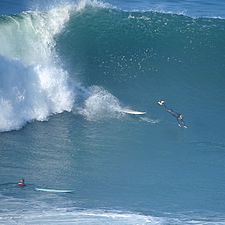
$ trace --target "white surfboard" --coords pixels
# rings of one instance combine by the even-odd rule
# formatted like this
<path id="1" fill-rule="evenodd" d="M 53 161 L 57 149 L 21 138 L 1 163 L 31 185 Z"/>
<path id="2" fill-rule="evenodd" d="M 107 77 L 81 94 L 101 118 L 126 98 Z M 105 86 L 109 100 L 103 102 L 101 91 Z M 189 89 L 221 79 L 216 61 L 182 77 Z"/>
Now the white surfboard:
<path id="1" fill-rule="evenodd" d="M 146 112 L 140 111 L 136 111 L 129 109 L 121 109 L 120 112 L 133 115 L 142 115 L 146 114 Z"/>
<path id="2" fill-rule="evenodd" d="M 74 191 L 71 190 L 66 190 L 52 189 L 39 188 L 35 188 L 36 191 L 48 192 L 57 193 L 70 193 Z"/>

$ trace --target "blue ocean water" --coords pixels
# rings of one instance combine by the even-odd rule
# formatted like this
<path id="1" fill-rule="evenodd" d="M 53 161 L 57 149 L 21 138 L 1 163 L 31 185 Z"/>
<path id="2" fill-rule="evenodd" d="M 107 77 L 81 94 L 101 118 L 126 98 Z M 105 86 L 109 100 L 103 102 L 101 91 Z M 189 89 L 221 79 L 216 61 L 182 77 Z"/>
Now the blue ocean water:
<path id="1" fill-rule="evenodd" d="M 3 0 L 0 5 L 0 108 L 0 224 L 124 224 L 225 224 L 225 178 L 224 174 L 225 146 L 224 134 L 225 90 L 225 23 L 224 16 L 225 2 L 221 1 L 123 1 L 66 1 L 9 1 Z M 177 120 L 156 103 L 161 99 L 165 100 L 168 107 L 183 114 L 188 129 L 178 127 Z M 35 188 L 66 190 L 72 190 L 72 193 L 39 192 Z M 144 111 L 145 115 L 132 115 L 122 112 L 127 110 Z M 26 187 L 22 188 L 17 187 L 17 180 L 25 177 Z"/>

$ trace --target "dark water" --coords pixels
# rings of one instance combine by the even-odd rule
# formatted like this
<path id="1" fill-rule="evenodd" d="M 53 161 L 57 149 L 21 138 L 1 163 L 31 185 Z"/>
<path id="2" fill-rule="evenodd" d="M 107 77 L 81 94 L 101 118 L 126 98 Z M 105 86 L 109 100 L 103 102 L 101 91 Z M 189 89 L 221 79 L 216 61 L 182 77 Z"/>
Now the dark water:
<path id="1" fill-rule="evenodd" d="M 0 178 L 0 223 L 5 224 L 174 224 L 225 224 L 224 215 L 225 185 L 224 172 L 225 144 L 223 132 L 225 125 L 224 115 L 225 53 L 225 19 L 213 18 L 223 16 L 223 2 L 207 2 L 187 1 L 183 3 L 171 1 L 154 2 L 109 2 L 117 8 L 105 3 L 89 2 L 54 4 L 47 2 L 34 11 L 40 3 L 1 1 L 1 14 L 8 14 L 0 17 L 0 107 Z M 168 106 L 175 110 L 184 114 L 188 129 L 178 127 L 176 120 L 156 103 L 164 98 Z M 72 190 L 72 193 L 36 192 L 35 187 L 62 190 Z M 146 111 L 146 115 L 129 115 L 121 111 L 128 110 Z M 23 176 L 28 185 L 24 188 L 17 188 L 16 181 Z"/>

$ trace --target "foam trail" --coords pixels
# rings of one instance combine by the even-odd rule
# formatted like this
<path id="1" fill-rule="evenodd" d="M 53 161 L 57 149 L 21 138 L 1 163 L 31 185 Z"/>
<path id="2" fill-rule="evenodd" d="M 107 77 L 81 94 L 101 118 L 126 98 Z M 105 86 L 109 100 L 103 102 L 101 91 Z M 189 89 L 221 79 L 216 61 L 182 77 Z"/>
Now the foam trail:
<path id="1" fill-rule="evenodd" d="M 144 116 L 146 117 L 140 117 L 140 121 L 146 122 L 149 123 L 155 124 L 159 123 L 159 120 L 157 119 L 152 119 L 148 117 Z"/>
<path id="2" fill-rule="evenodd" d="M 162 224 L 163 219 L 161 218 L 150 216 L 140 215 L 142 214 L 129 213 L 118 211 L 91 210 L 85 209 L 81 210 L 73 208 L 64 208 L 46 209 L 48 206 L 38 203 L 39 207 L 43 207 L 42 210 L 37 210 L 28 209 L 21 212 L 18 210 L 9 213 L 5 212 L 4 216 L 0 216 L 0 223 L 5 224 L 31 224 L 29 225 L 47 224 L 58 225 L 56 224 L 65 225 L 72 224 L 77 225 L 75 224 L 84 225 L 90 224 L 97 225 L 103 225 L 107 224 L 114 225 L 138 225 L 136 224 L 143 225 L 158 225 Z"/>
<path id="3" fill-rule="evenodd" d="M 40 202 L 36 202 L 35 206 L 39 205 L 39 210 L 32 210 L 28 203 L 23 202 L 21 208 L 23 208 L 25 203 L 26 205 L 26 210 L 21 211 L 19 210 L 4 213 L 4 216 L 0 216 L 0 222 L 3 224 L 19 224 L 40 225 L 38 224 L 65 225 L 71 224 L 78 225 L 76 224 L 83 225 L 103 225 L 107 224 L 114 225 L 168 225 L 172 224 L 177 225 L 181 225 L 185 224 L 190 225 L 194 224 L 211 225 L 219 225 L 224 224 L 224 218 L 214 219 L 208 219 L 204 217 L 194 217 L 182 215 L 174 218 L 172 217 L 160 217 L 129 212 L 118 211 L 108 210 L 91 210 L 87 209 L 65 208 L 58 208 L 50 209 L 47 205 Z M 4 201 L 4 204 L 9 204 L 9 201 Z M 12 205 L 16 205 L 12 198 Z M 18 205 L 18 199 L 17 202 Z"/>

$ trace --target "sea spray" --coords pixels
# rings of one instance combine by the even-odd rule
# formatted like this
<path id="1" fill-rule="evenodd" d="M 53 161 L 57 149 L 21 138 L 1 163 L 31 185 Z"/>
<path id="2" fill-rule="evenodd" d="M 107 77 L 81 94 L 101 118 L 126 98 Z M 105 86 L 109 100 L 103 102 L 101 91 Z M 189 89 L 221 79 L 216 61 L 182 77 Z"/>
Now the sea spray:
<path id="1" fill-rule="evenodd" d="M 56 43 L 55 39 L 58 34 L 63 31 L 65 25 L 69 20 L 71 14 L 80 12 L 87 7 L 98 8 L 112 8 L 111 5 L 96 1 L 83 0 L 73 5 L 67 4 L 53 8 L 46 12 L 34 11 L 24 12 L 19 15 L 9 16 L 5 16 L 1 18 L 0 29 L 1 34 L 0 39 L 2 45 L 0 49 L 1 61 L 0 69 L 2 74 L 0 80 L 2 84 L 0 92 L 0 105 L 2 109 L 0 113 L 0 131 L 8 131 L 21 128 L 27 122 L 34 120 L 44 121 L 53 114 L 71 110 L 82 115 L 89 120 L 101 119 L 110 117 L 121 118 L 121 108 L 119 100 L 107 91 L 97 86 L 86 88 L 82 87 L 75 79 L 71 80 L 67 71 L 62 69 L 61 62 L 55 50 Z M 75 96 L 77 97 L 78 103 L 75 102 Z M 78 102 L 81 98 L 83 102 Z"/>
<path id="2" fill-rule="evenodd" d="M 105 119 L 110 118 L 119 118 L 124 115 L 121 112 L 122 107 L 118 99 L 106 90 L 98 86 L 93 86 L 89 88 L 89 97 L 85 99 L 83 107 L 79 110 L 79 113 L 83 115 L 88 120 L 92 120 L 92 121 Z"/>
<path id="3" fill-rule="evenodd" d="M 14 16 L 3 17 L 0 24 L 0 39 L 1 43 L 0 54 L 2 55 L 0 61 L 0 69 L 1 73 L 0 82 L 0 131 L 7 131 L 21 128 L 25 123 L 35 119 L 41 121 L 47 119 L 49 115 L 56 113 L 60 113 L 64 111 L 71 111 L 74 101 L 74 94 L 73 89 L 70 85 L 68 73 L 62 69 L 54 51 L 55 42 L 54 37 L 63 29 L 64 25 L 69 19 L 70 7 L 68 6 L 53 8 L 53 9 L 46 13 L 38 12 L 27 12 L 20 15 Z"/>

